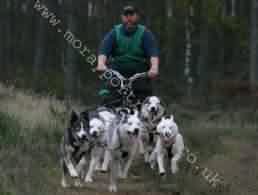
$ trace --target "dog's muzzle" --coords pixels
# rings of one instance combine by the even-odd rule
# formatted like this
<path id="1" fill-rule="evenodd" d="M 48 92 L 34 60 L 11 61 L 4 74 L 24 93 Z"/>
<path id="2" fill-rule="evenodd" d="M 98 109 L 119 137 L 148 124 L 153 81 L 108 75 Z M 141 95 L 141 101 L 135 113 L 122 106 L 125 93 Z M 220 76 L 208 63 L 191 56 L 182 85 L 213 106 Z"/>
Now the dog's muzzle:
<path id="1" fill-rule="evenodd" d="M 158 110 L 156 107 L 151 107 L 150 110 L 151 113 L 155 115 L 157 114 Z"/>
<path id="2" fill-rule="evenodd" d="M 87 140 L 87 136 L 85 135 L 86 134 L 82 135 L 81 139 L 83 140 Z"/>
<path id="3" fill-rule="evenodd" d="M 128 131 L 128 133 L 127 131 L 128 135 L 138 136 L 139 134 L 140 129 L 138 128 L 136 128 L 132 131 L 134 132 Z"/>
<path id="4" fill-rule="evenodd" d="M 96 131 L 95 130 L 92 134 L 92 135 L 94 138 L 98 137 L 98 132 Z"/>
<path id="5" fill-rule="evenodd" d="M 135 128 L 134 131 L 134 135 L 136 136 L 140 135 L 139 134 L 140 129 L 139 128 Z"/>
<path id="6" fill-rule="evenodd" d="M 170 138 L 171 136 L 171 134 L 166 132 L 165 135 L 165 137 Z"/>

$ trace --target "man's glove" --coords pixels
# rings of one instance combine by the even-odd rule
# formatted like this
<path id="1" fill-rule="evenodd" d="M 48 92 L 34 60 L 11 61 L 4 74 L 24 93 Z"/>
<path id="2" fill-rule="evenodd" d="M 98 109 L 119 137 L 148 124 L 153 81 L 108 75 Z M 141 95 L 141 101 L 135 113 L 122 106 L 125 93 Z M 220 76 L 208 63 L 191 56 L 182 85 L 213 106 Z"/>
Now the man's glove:
<path id="1" fill-rule="evenodd" d="M 152 79 L 155 79 L 158 75 L 159 73 L 157 69 L 151 68 L 148 72 L 148 77 Z"/>
<path id="2" fill-rule="evenodd" d="M 108 69 L 106 65 L 102 64 L 100 64 L 96 67 L 96 71 L 99 72 L 104 72 Z"/>

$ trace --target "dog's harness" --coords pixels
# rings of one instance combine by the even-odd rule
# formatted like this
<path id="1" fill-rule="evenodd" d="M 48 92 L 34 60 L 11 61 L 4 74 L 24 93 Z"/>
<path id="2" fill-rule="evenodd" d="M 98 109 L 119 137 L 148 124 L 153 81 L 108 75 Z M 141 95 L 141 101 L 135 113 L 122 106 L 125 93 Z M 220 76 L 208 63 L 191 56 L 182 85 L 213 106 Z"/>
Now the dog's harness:
<path id="1" fill-rule="evenodd" d="M 89 144 L 89 149 L 90 151 L 93 147 L 98 146 L 96 147 L 106 148 L 108 147 L 108 143 L 106 142 L 107 141 L 103 142 L 100 140 L 96 140 L 88 133 L 90 132 L 87 132 Z M 96 109 L 98 110 L 94 112 L 91 112 L 90 114 L 90 118 L 96 118 L 100 119 L 105 125 L 105 119 L 99 115 L 99 112 L 106 111 L 113 113 L 113 111 L 112 110 L 105 107 L 100 107 Z"/>
<path id="2" fill-rule="evenodd" d="M 164 143 L 166 151 L 167 151 L 168 158 L 171 159 L 173 156 L 172 150 L 174 143 L 175 145 L 176 139 L 177 134 L 171 138 L 172 139 L 168 141 L 170 142 Z"/>
<path id="3" fill-rule="evenodd" d="M 104 143 L 100 141 L 96 141 L 94 139 L 91 143 L 90 141 L 90 147 L 91 149 L 95 146 L 103 148 L 106 148 L 108 145 L 106 142 Z"/>
<path id="4" fill-rule="evenodd" d="M 142 115 L 140 116 L 142 119 L 146 127 L 149 131 L 148 130 L 149 139 L 149 143 L 150 145 L 154 145 L 154 141 L 156 133 L 156 127 L 158 123 L 159 123 L 161 119 L 166 113 L 166 111 L 162 105 L 162 109 L 161 112 L 157 112 L 159 113 L 155 116 L 151 118 L 145 117 Z"/>
<path id="5" fill-rule="evenodd" d="M 67 131 L 69 135 L 68 136 L 68 140 L 70 145 L 75 148 L 78 147 L 80 147 L 84 142 L 87 138 L 83 139 L 76 138 L 71 132 L 72 132 L 72 131 L 69 127 Z"/>
<path id="6" fill-rule="evenodd" d="M 155 131 L 155 129 L 157 125 L 160 121 L 161 119 L 166 113 L 165 109 L 162 107 L 163 108 L 161 112 L 153 118 L 144 117 L 143 115 L 140 116 L 142 120 L 143 120 L 145 124 L 148 124 L 148 129 L 150 129 L 150 131 Z"/>
<path id="7" fill-rule="evenodd" d="M 71 147 L 75 150 L 72 153 L 72 155 L 76 161 L 79 161 L 84 154 L 88 151 L 89 151 L 90 148 L 89 147 L 85 147 L 84 149 L 85 144 L 89 142 L 88 141 L 87 137 L 84 139 L 77 139 L 73 136 L 70 134 L 72 134 L 68 129 L 69 135 L 70 133 L 69 140 L 69 145 L 71 145 Z"/>
<path id="8" fill-rule="evenodd" d="M 172 137 L 172 138 L 167 141 L 163 140 L 163 142 L 165 146 L 165 147 L 169 148 L 167 147 L 172 147 L 175 143 L 176 142 L 176 138 L 177 134 Z"/>
<path id="9" fill-rule="evenodd" d="M 159 122 L 160 121 L 162 116 L 158 118 L 155 118 L 155 119 L 151 121 L 151 120 L 145 117 L 142 117 L 142 119 L 147 129 L 149 129 L 149 131 L 147 131 L 149 136 L 149 144 L 152 144 L 150 145 L 154 144 L 154 138 L 156 134 L 156 127 Z"/>

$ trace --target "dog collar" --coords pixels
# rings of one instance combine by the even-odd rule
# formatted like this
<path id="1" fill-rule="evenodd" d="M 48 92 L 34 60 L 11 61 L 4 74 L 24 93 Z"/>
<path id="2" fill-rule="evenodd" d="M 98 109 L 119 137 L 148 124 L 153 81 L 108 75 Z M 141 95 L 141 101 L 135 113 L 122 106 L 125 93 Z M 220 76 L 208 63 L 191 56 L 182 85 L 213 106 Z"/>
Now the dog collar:
<path id="1" fill-rule="evenodd" d="M 100 142 L 96 142 L 94 143 L 93 141 L 93 145 L 95 145 L 99 147 L 106 148 L 107 147 L 107 143 Z"/>
<path id="2" fill-rule="evenodd" d="M 176 141 L 176 136 L 178 135 L 176 135 L 174 136 L 170 139 L 167 141 L 163 140 L 164 143 L 167 147 L 172 146 L 174 145 Z"/>

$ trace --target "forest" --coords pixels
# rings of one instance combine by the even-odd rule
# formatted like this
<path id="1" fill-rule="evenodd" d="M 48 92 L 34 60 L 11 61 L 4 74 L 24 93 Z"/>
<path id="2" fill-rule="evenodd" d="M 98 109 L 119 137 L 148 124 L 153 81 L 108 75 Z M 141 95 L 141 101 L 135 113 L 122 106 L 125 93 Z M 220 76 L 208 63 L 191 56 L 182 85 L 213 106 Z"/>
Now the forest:
<path id="1" fill-rule="evenodd" d="M 170 172 L 163 177 L 146 165 L 143 160 L 137 160 L 129 174 L 129 179 L 120 182 L 118 195 L 158 194 L 187 195 L 257 195 L 258 189 L 258 155 L 257 150 L 258 128 L 258 100 L 258 0 L 88 0 L 0 0 L 0 150 L 0 195 L 27 195 L 31 194 L 42 195 L 78 195 L 93 194 L 100 195 L 107 194 L 108 174 L 96 173 L 97 182 L 79 187 L 61 188 L 60 152 L 59 151 L 61 139 L 68 127 L 72 111 L 94 110 L 100 103 L 98 92 L 101 86 L 99 76 L 95 71 L 99 49 L 104 37 L 117 24 L 121 24 L 121 9 L 128 4 L 138 8 L 141 23 L 154 34 L 159 49 L 160 71 L 158 78 L 154 80 L 154 94 L 164 102 L 166 112 L 172 114 L 184 139 L 185 147 L 184 155 L 180 161 L 178 174 L 174 175 Z"/>
<path id="2" fill-rule="evenodd" d="M 115 24 L 121 23 L 120 17 L 122 7 L 129 4 L 139 7 L 141 18 L 141 23 L 153 32 L 157 40 L 160 51 L 160 75 L 155 86 L 156 94 L 160 95 L 167 99 L 172 98 L 176 101 L 185 100 L 192 102 L 199 102 L 214 103 L 226 101 L 232 98 L 237 99 L 242 98 L 254 99 L 257 95 L 256 88 L 258 76 L 257 28 L 258 24 L 257 17 L 257 0 L 244 1 L 240 0 L 165 0 L 161 1 L 149 0 L 132 1 L 112 0 L 24 0 L 20 1 L 14 0 L 1 0 L 0 5 L 1 23 L 2 29 L 1 33 L 0 58 L 1 78 L 2 82 L 41 93 L 54 95 L 61 99 L 70 97 L 81 100 L 90 104 L 95 102 L 97 92 L 99 85 L 97 75 L 92 72 L 92 67 L 96 66 L 99 46 L 105 34 L 111 30 Z"/>

